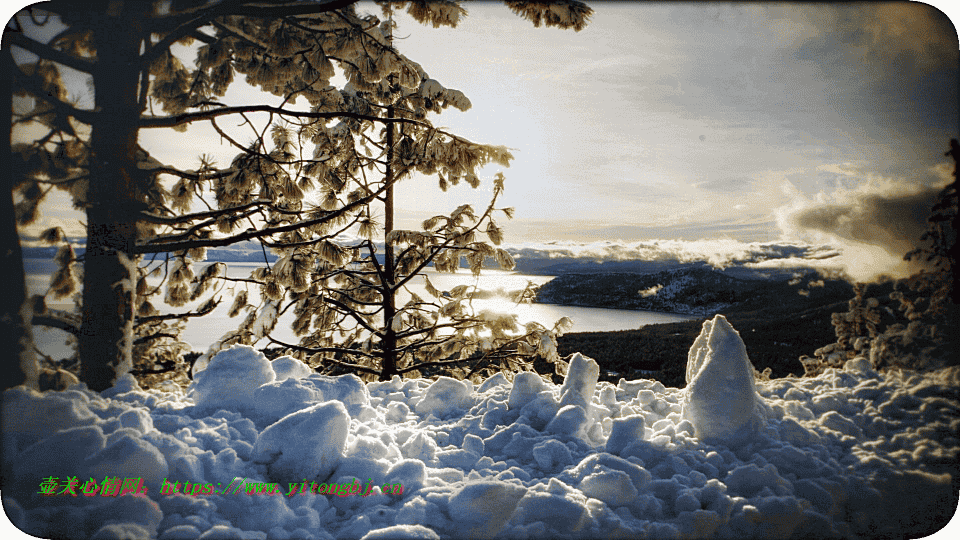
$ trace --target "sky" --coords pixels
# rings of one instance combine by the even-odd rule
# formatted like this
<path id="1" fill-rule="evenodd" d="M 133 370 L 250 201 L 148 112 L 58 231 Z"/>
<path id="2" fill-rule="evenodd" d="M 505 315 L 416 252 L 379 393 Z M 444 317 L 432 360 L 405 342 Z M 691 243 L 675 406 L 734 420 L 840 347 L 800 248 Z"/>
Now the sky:
<path id="1" fill-rule="evenodd" d="M 920 235 L 933 197 L 949 179 L 953 166 L 943 154 L 951 137 L 958 137 L 958 41 L 953 23 L 937 9 L 918 3 L 852 4 L 749 3 L 588 3 L 596 11 L 584 31 L 536 28 L 499 3 L 466 3 L 468 14 L 455 28 L 434 28 L 416 23 L 404 13 L 397 16 L 397 47 L 445 86 L 463 91 L 474 105 L 467 112 L 449 110 L 431 120 L 475 142 L 509 146 L 514 156 L 501 205 L 516 207 L 516 218 L 502 224 L 508 244 L 550 252 L 567 250 L 630 257 L 640 242 L 694 242 L 720 253 L 726 249 L 716 240 L 748 245 L 805 243 L 833 248 L 841 254 L 829 262 L 865 278 L 879 267 L 894 274 L 915 270 L 900 263 Z M 441 193 L 434 178 L 411 178 L 397 189 L 398 226 L 417 229 L 423 219 L 467 203 L 486 206 L 497 167 L 487 167 L 481 190 L 459 185 Z M 207 130 L 191 127 L 186 139 L 158 129 L 145 133 L 140 142 L 162 161 L 195 168 L 198 153 L 221 154 L 224 166 L 233 154 Z M 359 3 L 358 12 L 380 12 L 373 4 Z M 64 217 L 62 203 L 48 215 Z M 259 98 L 240 88 L 245 98 Z"/>

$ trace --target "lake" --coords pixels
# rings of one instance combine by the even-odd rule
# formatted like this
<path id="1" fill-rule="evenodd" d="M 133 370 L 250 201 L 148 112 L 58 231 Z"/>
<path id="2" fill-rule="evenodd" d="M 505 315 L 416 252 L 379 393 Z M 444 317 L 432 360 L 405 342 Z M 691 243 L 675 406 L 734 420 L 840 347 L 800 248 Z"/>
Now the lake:
<path id="1" fill-rule="evenodd" d="M 697 317 L 681 314 L 540 304 L 515 304 L 504 295 L 473 301 L 476 310 L 487 309 L 516 314 L 521 325 L 533 320 L 549 328 L 561 317 L 568 317 L 575 323 L 570 332 L 592 332 L 636 329 L 647 324 L 665 323 L 696 319 Z M 523 289 L 529 281 L 540 286 L 551 280 L 553 276 L 531 276 L 496 270 L 484 270 L 478 280 L 467 270 L 453 274 L 439 273 L 429 269 L 424 272 L 439 291 L 449 290 L 458 285 L 475 285 L 484 290 L 508 292 Z M 222 298 L 221 304 L 208 316 L 188 320 L 182 337 L 194 350 L 205 351 L 224 334 L 238 326 L 245 314 L 232 318 L 226 316 L 234 298 L 223 289 L 219 294 Z M 25 259 L 28 294 L 41 294 L 48 288 L 50 277 L 56 267 L 51 260 Z M 61 330 L 35 326 L 35 341 L 42 352 L 57 359 L 67 355 L 66 341 L 70 336 Z M 281 315 L 272 336 L 281 341 L 296 344 L 299 340 L 289 328 L 294 316 L 289 312 Z M 261 263 L 228 263 L 228 277 L 245 278 Z M 418 277 L 411 280 L 410 290 L 428 300 L 423 278 Z M 158 302 L 157 308 L 163 313 L 185 312 L 198 306 L 199 302 L 190 303 L 181 308 L 171 308 Z M 72 304 L 64 300 L 48 299 L 48 306 L 59 309 L 72 309 Z M 259 302 L 258 286 L 249 285 L 249 302 L 255 305 Z M 198 276 L 207 263 L 194 264 L 194 271 Z M 235 283 L 229 285 L 245 289 L 249 284 Z M 152 286 L 160 282 L 158 277 L 147 280 Z M 255 346 L 264 348 L 269 342 L 263 340 Z M 209 292 L 202 299 L 209 299 Z M 407 299 L 401 298 L 401 304 Z"/>

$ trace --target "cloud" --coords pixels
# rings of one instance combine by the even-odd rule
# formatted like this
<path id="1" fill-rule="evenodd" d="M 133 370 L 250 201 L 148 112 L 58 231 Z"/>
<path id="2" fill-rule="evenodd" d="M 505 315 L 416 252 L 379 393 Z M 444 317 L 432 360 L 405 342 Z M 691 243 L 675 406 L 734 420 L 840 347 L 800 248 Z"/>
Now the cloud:
<path id="1" fill-rule="evenodd" d="M 849 276 L 862 281 L 870 281 L 885 275 L 892 277 L 907 277 L 923 268 L 919 261 L 903 261 L 904 255 L 919 246 L 921 236 L 926 229 L 930 210 L 938 194 L 946 183 L 947 168 L 944 164 L 929 169 L 927 177 L 938 178 L 938 182 L 928 182 L 896 180 L 872 175 L 854 189 L 838 188 L 831 193 L 820 192 L 815 198 L 807 198 L 798 192 L 793 202 L 776 210 L 778 222 L 786 237 L 829 244 L 840 250 L 840 256 L 829 262 L 831 266 L 839 265 Z"/>
<path id="2" fill-rule="evenodd" d="M 793 266 L 808 266 L 801 261 L 827 259 L 837 255 L 837 251 L 829 246 L 817 246 L 803 243 L 785 242 L 743 242 L 729 238 L 693 240 L 657 239 L 633 243 L 608 241 L 584 243 L 580 242 L 556 242 L 515 244 L 507 248 L 515 258 L 563 258 L 600 261 L 675 261 L 683 263 L 704 262 L 719 268 L 737 265 L 752 265 L 767 261 L 780 259 L 800 261 Z"/>
<path id="3" fill-rule="evenodd" d="M 767 20 L 776 23 L 777 41 L 783 46 L 793 49 L 798 43 L 810 48 L 803 53 L 824 53 L 836 44 L 843 44 L 843 48 L 834 50 L 841 54 L 858 55 L 864 63 L 883 64 L 907 61 L 923 71 L 929 71 L 944 65 L 955 64 L 957 57 L 957 35 L 949 19 L 937 9 L 921 3 L 898 2 L 821 5 L 813 9 L 809 5 L 795 4 L 770 4 L 758 6 Z"/>
<path id="4" fill-rule="evenodd" d="M 756 180 L 746 177 L 730 177 L 728 178 L 721 178 L 709 180 L 695 184 L 697 188 L 710 191 L 725 192 L 741 192 L 752 187 Z"/>

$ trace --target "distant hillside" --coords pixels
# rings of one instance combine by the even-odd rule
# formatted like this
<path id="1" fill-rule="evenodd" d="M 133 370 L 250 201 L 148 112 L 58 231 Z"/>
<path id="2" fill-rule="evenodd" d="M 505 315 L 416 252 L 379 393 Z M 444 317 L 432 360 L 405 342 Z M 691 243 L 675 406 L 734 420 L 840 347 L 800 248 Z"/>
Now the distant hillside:
<path id="1" fill-rule="evenodd" d="M 827 280 L 822 287 L 809 286 L 816 276 L 808 271 L 800 281 L 793 284 L 782 278 L 758 279 L 742 279 L 731 276 L 737 272 L 721 271 L 702 265 L 690 265 L 686 267 L 647 274 L 613 273 L 569 274 L 560 275 L 541 287 L 535 300 L 539 303 L 679 313 L 706 316 L 721 312 L 753 310 L 762 308 L 787 309 L 807 309 L 828 302 L 844 300 L 850 297 L 850 286 L 844 282 Z M 807 296 L 799 294 L 803 289 Z"/>
<path id="2" fill-rule="evenodd" d="M 771 367 L 773 378 L 802 373 L 804 369 L 798 359 L 802 355 L 812 355 L 816 349 L 837 339 L 831 321 L 832 313 L 848 311 L 848 299 L 853 297 L 852 285 L 843 281 L 825 280 L 821 287 L 815 274 L 807 274 L 796 284 L 781 280 L 745 282 L 755 287 L 742 293 L 733 292 L 740 300 L 719 310 L 742 336 L 753 365 L 760 371 Z M 687 353 L 702 328 L 703 319 L 682 322 L 648 325 L 638 329 L 615 332 L 569 333 L 559 338 L 558 347 L 561 355 L 580 352 L 598 360 L 601 368 L 601 379 L 616 382 L 621 376 L 630 379 L 639 377 L 654 378 L 671 387 L 683 387 Z M 872 285 L 870 295 L 880 299 L 881 315 L 894 308 L 893 301 L 887 299 L 893 287 L 889 284 Z M 698 296 L 696 286 L 687 288 L 675 284 L 673 290 L 688 293 L 690 302 L 694 303 L 716 291 Z M 674 283 L 684 283 L 689 274 L 683 274 Z M 718 286 L 724 282 L 715 278 L 713 286 Z M 683 294 L 674 294 L 674 298 L 683 298 Z M 663 284 L 668 276 L 660 275 Z"/>
<path id="3" fill-rule="evenodd" d="M 645 274 L 623 273 L 585 274 L 563 274 L 543 285 L 539 290 L 536 301 L 540 303 L 609 308 L 643 310 L 701 315 L 707 315 L 745 299 L 748 293 L 758 287 L 760 282 L 733 278 L 711 269 L 700 267 L 690 267 Z M 649 291 L 647 296 L 640 295 L 640 291 Z"/>

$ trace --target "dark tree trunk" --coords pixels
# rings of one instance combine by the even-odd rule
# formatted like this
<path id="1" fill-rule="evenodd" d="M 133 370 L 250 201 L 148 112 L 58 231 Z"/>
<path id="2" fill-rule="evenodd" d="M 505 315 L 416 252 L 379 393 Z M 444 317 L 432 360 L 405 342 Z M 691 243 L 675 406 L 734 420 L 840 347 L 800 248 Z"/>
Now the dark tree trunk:
<path id="1" fill-rule="evenodd" d="M 21 247 L 17 230 L 12 193 L 15 182 L 11 148 L 12 110 L 12 77 L 13 61 L 8 44 L 4 44 L 0 56 L 0 130 L 2 134 L 0 141 L 0 163 L 3 163 L 0 197 L 0 215 L 2 219 L 0 226 L 0 270 L 4 283 L 4 291 L 0 296 L 0 342 L 9 347 L 16 343 L 17 355 L 11 359 L 8 355 L 7 366 L 0 370 L 0 391 L 22 384 L 36 387 L 39 368 L 33 349 L 33 341 L 30 305 L 26 302 L 27 294 Z"/>
<path id="2" fill-rule="evenodd" d="M 96 392 L 113 386 L 116 378 L 132 369 L 132 351 L 136 269 L 136 216 L 140 207 L 137 200 L 137 184 L 141 174 L 136 165 L 138 125 L 141 109 L 138 103 L 138 86 L 141 70 L 148 68 L 140 63 L 141 40 L 145 35 L 141 28 L 149 4 L 141 2 L 124 2 L 119 13 L 108 13 L 100 18 L 94 32 L 97 55 L 97 66 L 93 74 L 96 106 L 100 113 L 91 130 L 90 184 L 87 210 L 88 230 L 84 269 L 82 323 L 79 345 L 82 381 Z"/>
<path id="3" fill-rule="evenodd" d="M 383 285 L 383 318 L 385 326 L 382 344 L 382 363 L 379 381 L 390 381 L 394 375 L 399 374 L 397 368 L 397 337 L 393 327 L 393 318 L 396 314 L 394 285 L 396 281 L 395 276 L 395 266 L 393 245 L 387 240 L 385 246 L 385 253 L 384 274 L 386 279 Z M 385 220 L 384 231 L 385 239 L 394 229 L 393 181 L 394 127 L 392 122 L 387 125 L 386 144 L 387 148 L 385 181 L 389 184 L 385 194 Z M 394 118 L 394 110 L 392 106 L 388 108 L 388 118 Z"/>

